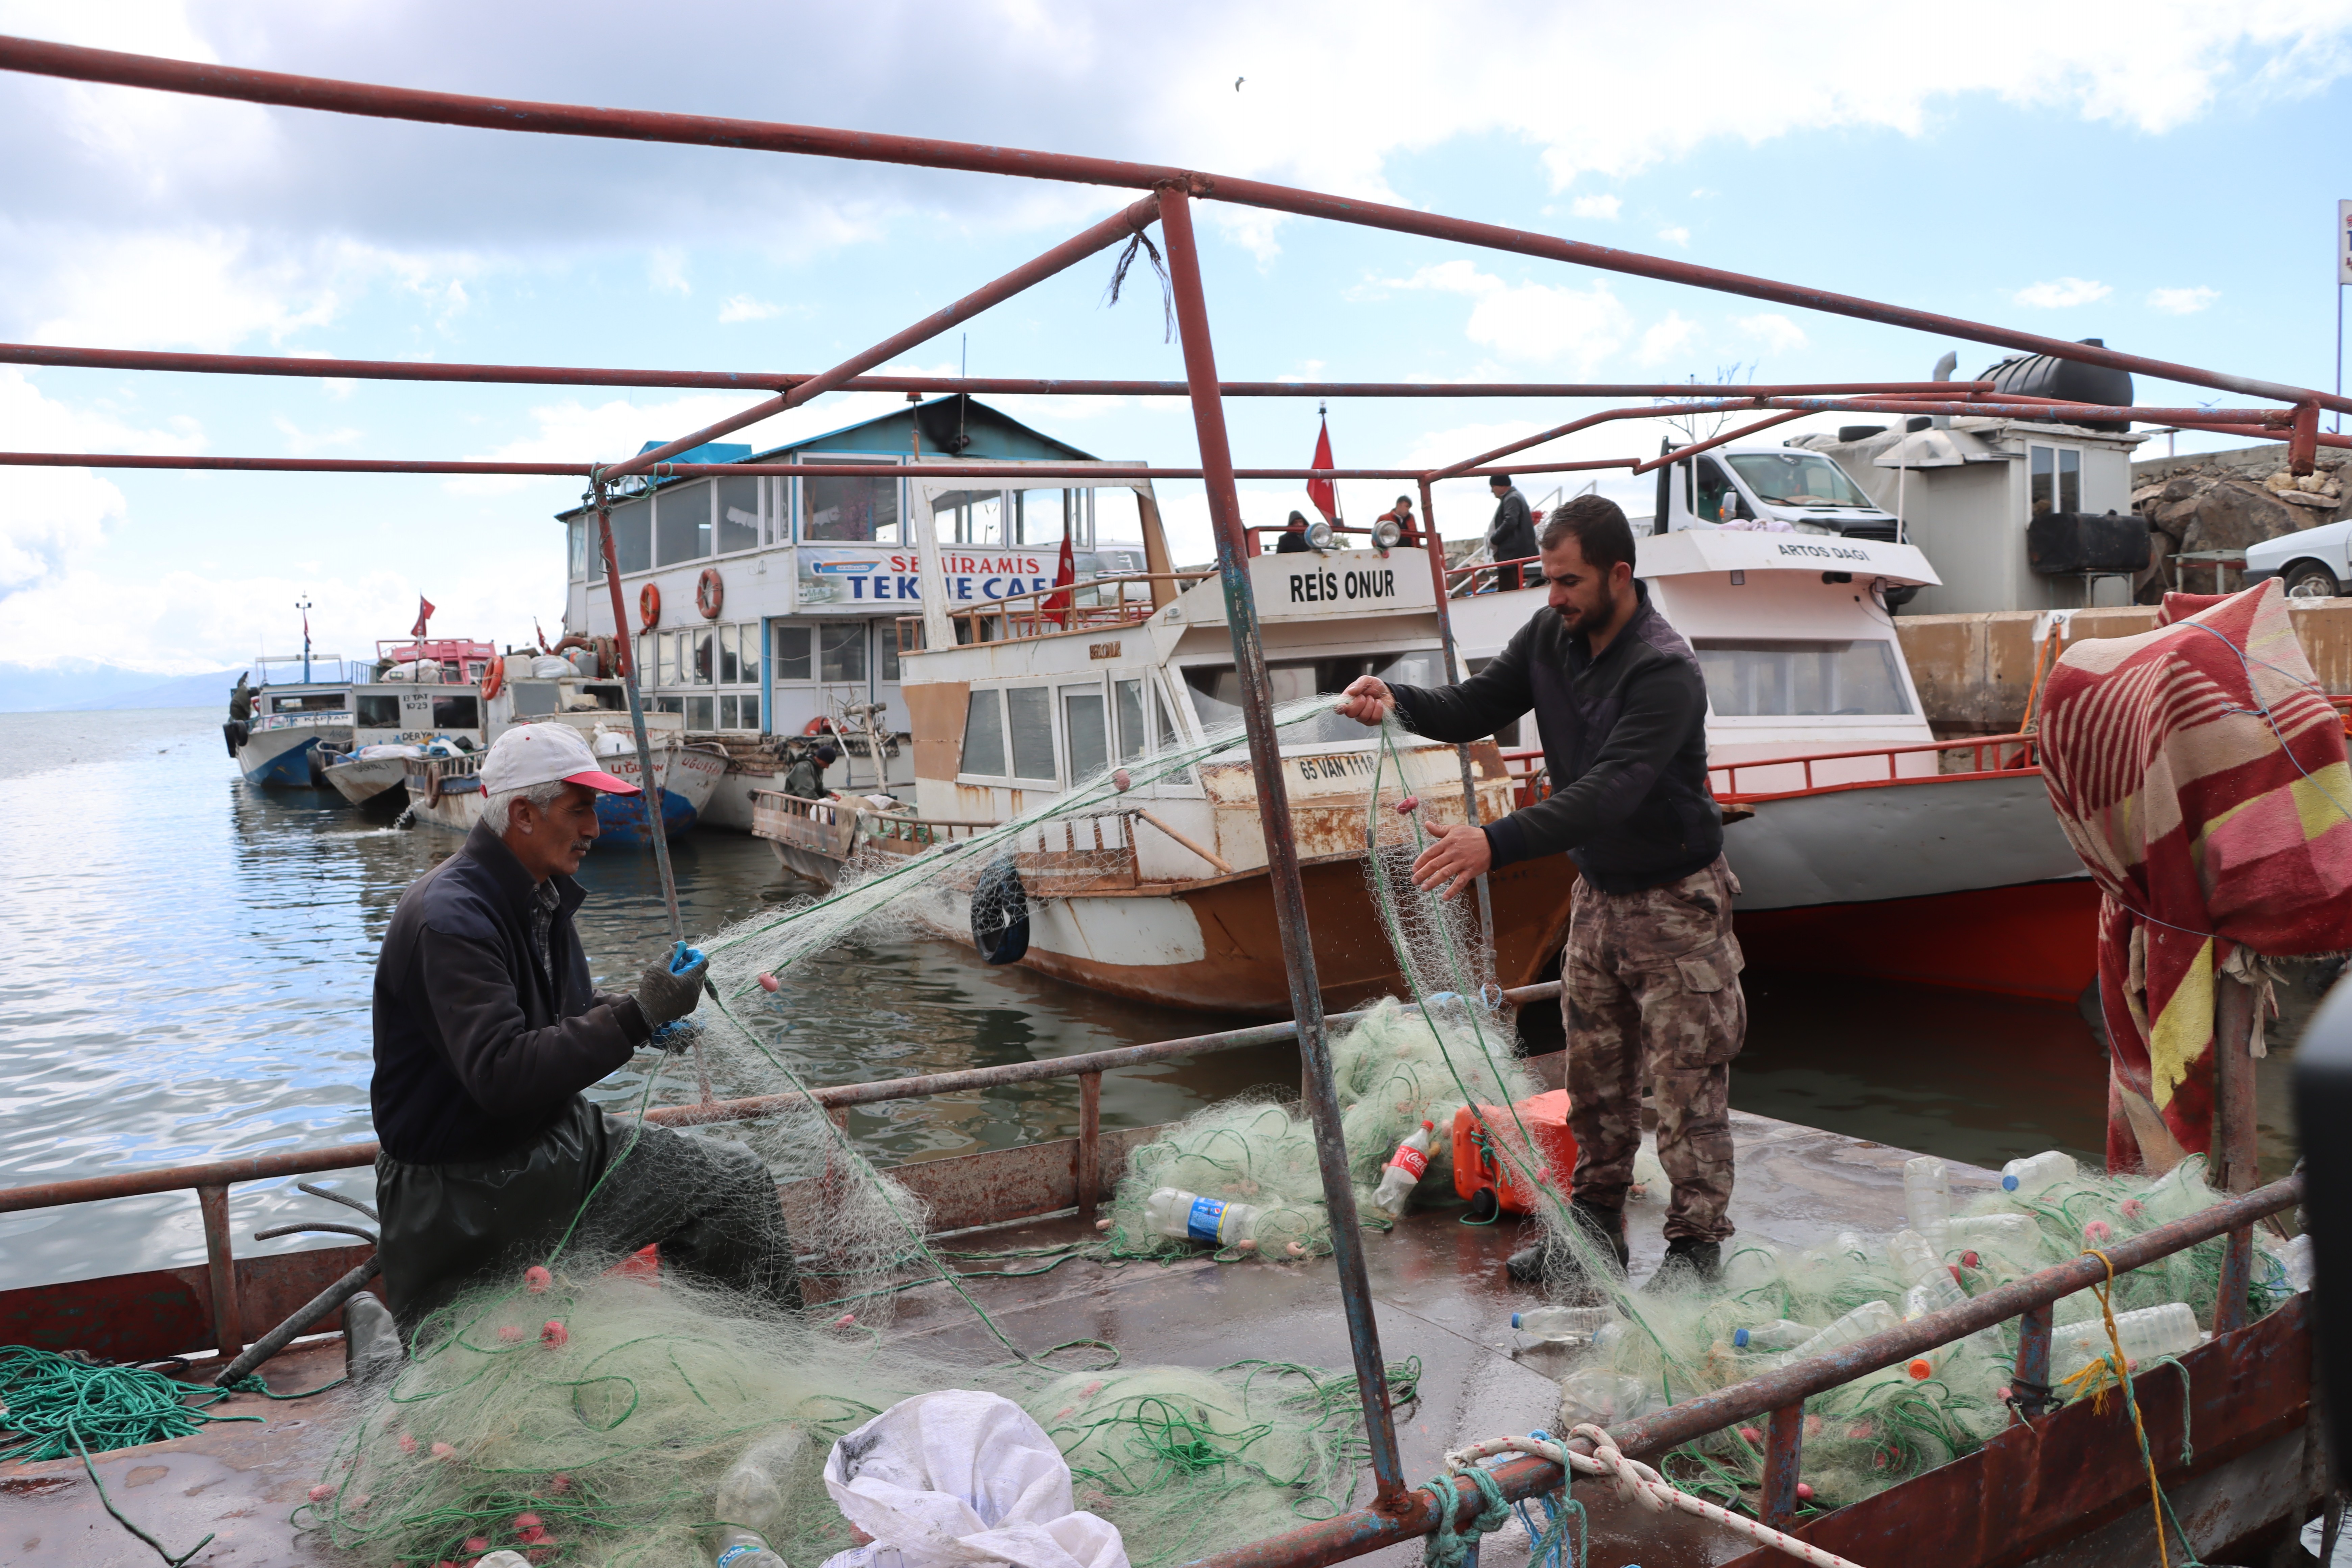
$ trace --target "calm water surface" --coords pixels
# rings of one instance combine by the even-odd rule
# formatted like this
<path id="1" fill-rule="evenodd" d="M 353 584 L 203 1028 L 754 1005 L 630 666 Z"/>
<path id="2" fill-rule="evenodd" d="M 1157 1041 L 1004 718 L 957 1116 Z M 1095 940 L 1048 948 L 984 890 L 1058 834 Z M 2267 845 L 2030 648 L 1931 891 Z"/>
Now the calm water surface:
<path id="1" fill-rule="evenodd" d="M 366 824 L 331 795 L 257 791 L 237 781 L 212 710 L 0 716 L 0 813 L 10 843 L 0 922 L 0 1187 L 371 1138 L 369 1001 L 375 947 L 401 889 L 456 846 L 455 835 Z M 1942 992 L 1751 973 L 1752 1041 L 1735 1072 L 1735 1102 L 1743 1108 L 1981 1164 L 2055 1145 L 2090 1153 L 2100 1142 L 2105 1068 L 2089 1032 L 2073 1011 Z M 985 964 L 950 942 L 889 939 L 839 948 L 785 975 L 793 1042 L 808 1079 L 823 1085 L 1063 1055 L 1205 1031 L 1245 1021 L 1128 1005 Z M 192 1194 L 0 1216 L 0 1289 L 201 1261 L 205 1253 Z M 1075 1080 L 859 1109 L 849 1127 L 886 1163 L 1075 1133 Z M 667 946 L 650 854 L 602 847 L 585 863 L 583 931 L 599 982 L 621 989 Z M 1234 1052 L 1115 1073 L 1103 1085 L 1107 1125 L 1153 1125 L 1253 1084 L 1296 1083 L 1293 1051 Z M 789 894 L 763 842 L 712 831 L 675 847 L 688 928 L 704 933 Z M 253 1229 L 330 1212 L 287 1183 L 239 1185 L 231 1204 L 240 1255 L 304 1244 L 247 1240 Z M 643 1080 L 624 1071 L 590 1092 L 606 1101 L 634 1100 Z M 327 1185 L 367 1197 L 368 1173 L 322 1177 Z"/>

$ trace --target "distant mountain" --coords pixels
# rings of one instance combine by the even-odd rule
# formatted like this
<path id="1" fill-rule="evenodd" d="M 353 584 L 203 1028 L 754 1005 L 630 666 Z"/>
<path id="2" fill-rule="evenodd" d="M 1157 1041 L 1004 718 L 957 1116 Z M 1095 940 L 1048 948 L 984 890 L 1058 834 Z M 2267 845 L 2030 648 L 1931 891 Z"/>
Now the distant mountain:
<path id="1" fill-rule="evenodd" d="M 226 713 L 226 694 L 239 672 L 238 668 L 176 678 L 162 677 L 157 673 L 79 659 L 45 668 L 0 663 L 0 711 L 45 711 L 194 707 L 219 703 Z"/>

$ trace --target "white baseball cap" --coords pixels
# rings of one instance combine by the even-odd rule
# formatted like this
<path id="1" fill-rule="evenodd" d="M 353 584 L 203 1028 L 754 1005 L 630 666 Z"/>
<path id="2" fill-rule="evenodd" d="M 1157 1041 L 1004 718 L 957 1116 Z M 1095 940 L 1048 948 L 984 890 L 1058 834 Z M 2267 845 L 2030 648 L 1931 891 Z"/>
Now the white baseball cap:
<path id="1" fill-rule="evenodd" d="M 560 722 L 540 722 L 510 728 L 492 744 L 478 773 L 485 794 L 496 794 L 557 781 L 580 784 L 599 792 L 626 795 L 641 794 L 639 787 L 601 770 L 584 737 L 575 728 Z"/>

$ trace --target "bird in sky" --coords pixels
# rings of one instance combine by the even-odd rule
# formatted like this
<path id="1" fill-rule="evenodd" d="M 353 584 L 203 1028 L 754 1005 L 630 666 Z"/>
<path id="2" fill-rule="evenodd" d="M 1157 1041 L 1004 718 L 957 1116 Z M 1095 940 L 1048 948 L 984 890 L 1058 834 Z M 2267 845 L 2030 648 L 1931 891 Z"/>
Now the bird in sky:
<path id="1" fill-rule="evenodd" d="M 1234 85 L 1234 91 L 1239 91 L 1245 78 L 1237 76 Z"/>

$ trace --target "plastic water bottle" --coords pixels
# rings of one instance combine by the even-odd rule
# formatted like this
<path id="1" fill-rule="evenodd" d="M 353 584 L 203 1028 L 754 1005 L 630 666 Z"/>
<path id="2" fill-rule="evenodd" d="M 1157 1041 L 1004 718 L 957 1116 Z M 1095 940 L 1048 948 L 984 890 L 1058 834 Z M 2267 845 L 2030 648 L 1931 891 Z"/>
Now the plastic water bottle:
<path id="1" fill-rule="evenodd" d="M 1257 1227 L 1265 1211 L 1255 1205 L 1204 1197 L 1175 1188 L 1160 1188 L 1150 1194 L 1146 1202 L 1146 1225 L 1156 1234 L 1219 1247 L 1255 1247 Z"/>
<path id="2" fill-rule="evenodd" d="M 1814 1326 L 1783 1319 L 1759 1325 L 1738 1328 L 1734 1331 L 1731 1342 L 1735 1348 L 1758 1352 L 1793 1350 L 1822 1331 Z"/>
<path id="3" fill-rule="evenodd" d="M 1909 1228 L 1924 1237 L 1938 1258 L 1947 1248 L 1949 1215 L 1948 1171 L 1943 1160 L 1925 1154 L 1906 1161 L 1904 1174 L 1906 1209 Z"/>
<path id="4" fill-rule="evenodd" d="M 784 1561 L 768 1547 L 766 1540 L 783 1527 L 786 1484 L 792 1470 L 806 1455 L 810 1440 L 803 1428 L 788 1426 L 753 1443 L 722 1478 L 713 1500 L 714 1517 L 725 1526 L 705 1539 L 714 1568 L 786 1568 Z"/>
<path id="5" fill-rule="evenodd" d="M 2056 1183 L 2075 1178 L 2079 1172 L 2074 1161 L 2063 1152 L 2053 1150 L 2028 1158 L 2008 1161 L 2001 1169 L 2001 1185 L 2004 1191 L 2021 1199 L 2030 1198 Z"/>
<path id="6" fill-rule="evenodd" d="M 1372 1197 L 1373 1204 L 1392 1215 L 1401 1212 L 1408 1195 L 1426 1173 L 1434 1127 L 1433 1121 L 1423 1120 L 1418 1130 L 1401 1142 L 1385 1169 Z"/>
<path id="7" fill-rule="evenodd" d="M 1800 1255 L 1800 1259 L 1809 1265 L 1817 1266 L 1826 1263 L 1868 1262 L 1870 1256 L 1868 1241 L 1859 1233 L 1850 1230 L 1837 1232 L 1831 1242 L 1804 1250 Z"/>
<path id="8" fill-rule="evenodd" d="M 2207 1164 L 2203 1156 L 2192 1154 L 2183 1158 L 2168 1172 L 2137 1195 L 2147 1223 L 2161 1224 L 2182 1218 L 2210 1205 L 2217 1196 L 2207 1184 Z"/>
<path id="9" fill-rule="evenodd" d="M 2171 1303 L 2116 1314 L 2116 1337 L 2127 1363 L 2137 1364 L 2158 1357 L 2182 1354 L 2199 1345 L 2202 1336 L 2193 1310 L 2183 1302 Z M 2053 1381 L 2062 1381 L 2112 1352 L 2103 1318 L 2093 1318 L 2053 1331 L 2050 1358 Z"/>
<path id="10" fill-rule="evenodd" d="M 1613 1315 L 1609 1308 L 1547 1306 L 1511 1315 L 1511 1328 L 1540 1340 L 1549 1342 L 1591 1341 L 1593 1335 L 1607 1325 Z"/>
<path id="11" fill-rule="evenodd" d="M 1894 1308 L 1885 1301 L 1874 1300 L 1861 1304 L 1795 1347 L 1790 1360 L 1802 1360 L 1899 1326 L 1901 1321 Z"/>
<path id="12" fill-rule="evenodd" d="M 2015 1214 L 1995 1214 L 1953 1216 L 1948 1224 L 1949 1246 L 1989 1245 L 1998 1247 L 2032 1247 L 2039 1239 L 2039 1227 L 2032 1216 Z"/>

